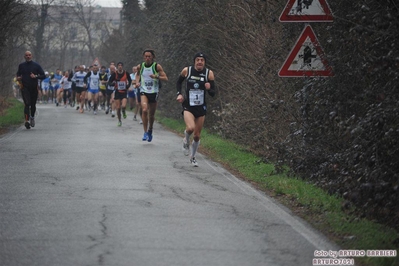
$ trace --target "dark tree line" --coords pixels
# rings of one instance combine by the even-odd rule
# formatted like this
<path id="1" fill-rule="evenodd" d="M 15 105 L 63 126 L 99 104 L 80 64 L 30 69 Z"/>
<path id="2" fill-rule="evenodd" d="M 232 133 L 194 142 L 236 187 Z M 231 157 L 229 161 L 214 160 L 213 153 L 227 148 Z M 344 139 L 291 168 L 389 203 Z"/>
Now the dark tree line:
<path id="1" fill-rule="evenodd" d="M 21 1 L 11 0 L 2 0 L 2 11 L 3 13 L 0 22 L 0 98 L 0 105 L 3 105 L 1 98 L 11 95 L 12 89 L 11 85 L 13 76 L 15 75 L 17 62 L 19 62 L 17 56 L 20 46 L 21 41 L 24 37 L 21 33 L 24 27 L 24 22 L 26 18 L 27 14 Z"/>
<path id="2" fill-rule="evenodd" d="M 399 40 L 399 5 L 393 1 L 382 1 L 369 0 L 365 1 L 334 2 L 335 21 L 331 26 L 325 27 L 320 26 L 318 30 L 325 29 L 324 44 L 334 65 L 335 77 L 330 79 L 308 80 L 305 86 L 297 92 L 296 98 L 300 107 L 300 118 L 293 127 L 291 136 L 280 145 L 284 153 L 283 157 L 291 158 L 291 166 L 294 171 L 311 180 L 332 193 L 344 196 L 350 203 L 354 204 L 361 215 L 391 224 L 397 228 L 399 223 L 399 154 L 399 111 L 398 107 L 399 89 L 399 49 L 397 44 Z"/>

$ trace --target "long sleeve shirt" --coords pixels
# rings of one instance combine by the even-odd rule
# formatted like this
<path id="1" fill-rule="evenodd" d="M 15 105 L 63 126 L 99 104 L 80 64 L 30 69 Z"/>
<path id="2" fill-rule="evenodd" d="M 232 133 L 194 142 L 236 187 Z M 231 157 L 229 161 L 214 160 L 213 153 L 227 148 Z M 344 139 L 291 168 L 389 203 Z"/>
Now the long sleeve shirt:
<path id="1" fill-rule="evenodd" d="M 24 87 L 29 88 L 34 88 L 36 89 L 38 85 L 38 79 L 42 79 L 46 78 L 45 74 L 41 66 L 37 63 L 33 61 L 27 61 L 25 62 L 20 64 L 16 75 L 22 77 L 22 83 Z M 31 73 L 32 73 L 37 76 L 37 78 L 32 78 L 30 77 Z"/>

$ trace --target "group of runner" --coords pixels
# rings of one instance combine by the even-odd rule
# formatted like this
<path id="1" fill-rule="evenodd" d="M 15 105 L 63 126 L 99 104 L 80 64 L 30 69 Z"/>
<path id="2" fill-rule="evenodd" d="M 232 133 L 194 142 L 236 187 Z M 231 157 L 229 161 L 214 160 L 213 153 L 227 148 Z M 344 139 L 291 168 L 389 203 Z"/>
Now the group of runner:
<path id="1" fill-rule="evenodd" d="M 118 69 L 112 61 L 108 69 L 104 66 L 94 65 L 86 68 L 85 65 L 75 66 L 74 70 L 65 71 L 62 73 L 58 68 L 55 73 L 45 71 L 45 77 L 38 81 L 38 102 L 46 104 L 53 103 L 57 106 L 63 105 L 66 109 L 67 105 L 74 107 L 82 113 L 85 111 L 92 111 L 96 115 L 99 110 L 104 110 L 107 115 L 111 110 L 111 114 L 114 118 L 119 108 L 120 92 L 127 91 L 127 96 L 129 100 L 129 106 L 132 111 L 134 107 L 134 120 L 137 120 L 137 116 L 140 108 L 140 96 L 136 87 L 134 87 L 135 81 L 135 77 L 137 66 L 133 67 L 131 75 L 125 71 L 130 76 L 126 78 L 130 81 L 124 85 L 121 82 L 115 86 L 115 83 L 108 84 L 113 73 L 123 71 L 123 62 L 118 63 Z M 123 117 L 126 118 L 126 113 L 125 111 L 126 105 L 122 96 L 123 106 Z M 19 87 L 15 77 L 14 81 L 15 88 Z M 120 111 L 118 116 L 120 121 Z M 114 90 L 117 86 L 118 90 Z M 117 125 L 121 125 L 121 122 Z"/>
<path id="2" fill-rule="evenodd" d="M 111 63 L 108 69 L 104 66 L 94 65 L 86 69 L 84 65 L 77 66 L 74 70 L 62 72 L 58 69 L 53 73 L 44 72 L 40 66 L 31 60 L 32 56 L 28 50 L 25 54 L 26 62 L 20 64 L 17 74 L 16 79 L 20 86 L 25 106 L 24 112 L 26 120 L 25 125 L 27 129 L 35 126 L 34 119 L 36 98 L 47 103 L 52 102 L 58 106 L 63 103 L 65 108 L 69 105 L 76 108 L 81 114 L 91 109 L 95 116 L 100 108 L 113 117 L 117 116 L 118 126 L 122 126 L 122 118 L 127 119 L 126 108 L 128 103 L 131 110 L 135 107 L 133 120 L 137 120 L 137 115 L 141 115 L 144 133 L 141 140 L 151 142 L 153 138 L 153 128 L 161 81 L 168 81 L 168 77 L 160 64 L 155 61 L 155 53 L 153 49 L 148 49 L 143 52 L 143 62 L 132 68 L 131 75 L 125 70 L 123 62 Z M 182 112 L 186 126 L 182 146 L 186 156 L 190 155 L 190 161 L 193 166 L 198 166 L 195 156 L 200 142 L 200 136 L 207 110 L 205 98 L 206 92 L 211 96 L 215 95 L 214 73 L 205 66 L 207 57 L 202 53 L 197 53 L 194 57 L 194 64 L 182 70 L 176 83 L 177 95 L 176 100 L 184 107 Z M 186 87 L 182 91 L 182 84 L 186 80 Z M 37 87 L 39 93 L 34 91 Z M 191 135 L 193 137 L 190 145 Z"/>

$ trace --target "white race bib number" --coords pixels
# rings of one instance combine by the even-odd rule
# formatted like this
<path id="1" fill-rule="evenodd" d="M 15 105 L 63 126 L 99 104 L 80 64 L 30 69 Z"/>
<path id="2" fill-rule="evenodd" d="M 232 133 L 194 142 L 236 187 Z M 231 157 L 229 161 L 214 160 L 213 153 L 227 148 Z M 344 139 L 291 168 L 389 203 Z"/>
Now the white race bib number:
<path id="1" fill-rule="evenodd" d="M 98 83 L 99 85 L 98 80 L 93 80 L 92 83 L 94 88 L 98 88 Z"/>
<path id="2" fill-rule="evenodd" d="M 190 90 L 189 93 L 190 106 L 194 106 L 203 105 L 204 103 L 204 91 L 202 90 Z"/>
<path id="3" fill-rule="evenodd" d="M 145 86 L 149 92 L 150 91 L 151 91 L 153 87 L 154 83 L 152 80 L 150 81 L 145 81 Z"/>
<path id="4" fill-rule="evenodd" d="M 117 84 L 118 91 L 119 90 L 126 90 L 126 82 L 122 81 L 118 81 Z"/>

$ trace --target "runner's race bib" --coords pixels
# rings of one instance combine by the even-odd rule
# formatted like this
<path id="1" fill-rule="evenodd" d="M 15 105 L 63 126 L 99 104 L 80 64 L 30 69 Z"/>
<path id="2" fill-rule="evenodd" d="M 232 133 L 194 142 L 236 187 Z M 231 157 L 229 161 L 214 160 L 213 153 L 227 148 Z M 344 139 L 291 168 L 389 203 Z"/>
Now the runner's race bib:
<path id="1" fill-rule="evenodd" d="M 98 80 L 92 80 L 92 83 L 94 88 L 98 88 L 98 84 L 99 84 Z"/>
<path id="2" fill-rule="evenodd" d="M 126 90 L 126 82 L 122 81 L 118 81 L 117 84 L 118 91 L 119 90 Z"/>
<path id="3" fill-rule="evenodd" d="M 204 103 L 204 91 L 202 90 L 189 90 L 189 94 L 190 106 L 194 106 L 203 105 Z"/>
<path id="4" fill-rule="evenodd" d="M 145 86 L 149 92 L 150 91 L 151 91 L 154 84 L 155 83 L 151 80 L 152 81 L 145 81 Z"/>

